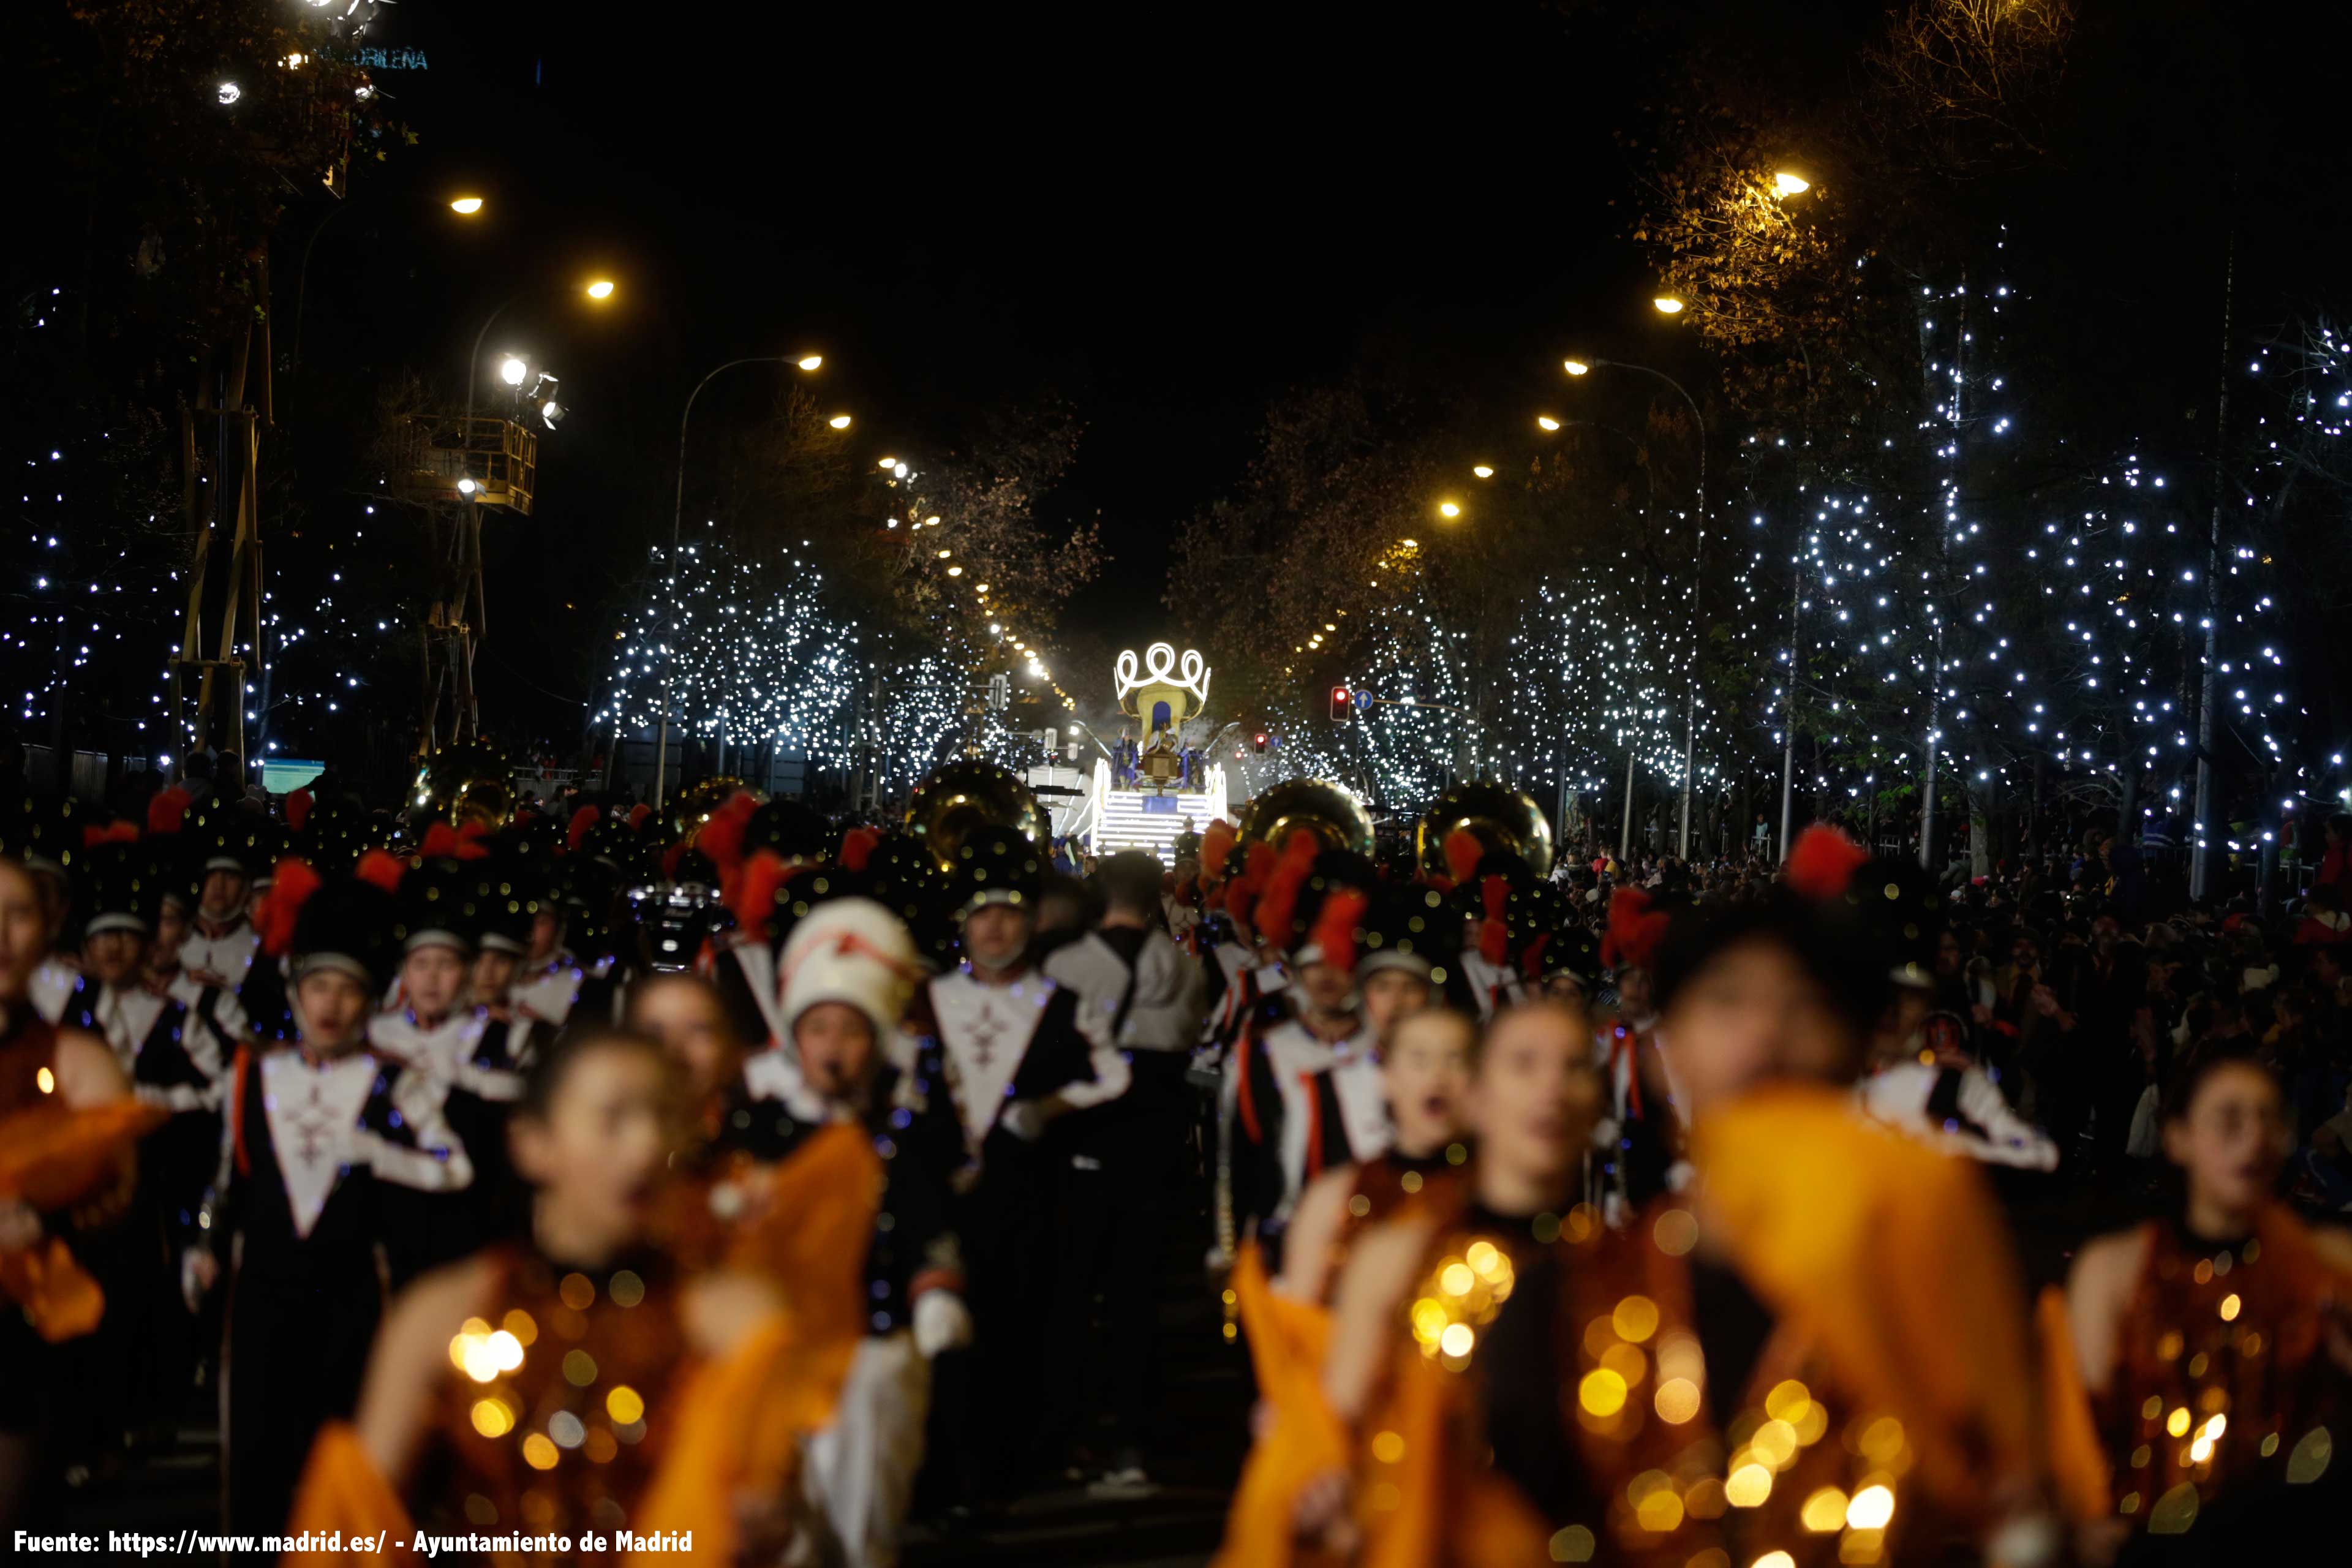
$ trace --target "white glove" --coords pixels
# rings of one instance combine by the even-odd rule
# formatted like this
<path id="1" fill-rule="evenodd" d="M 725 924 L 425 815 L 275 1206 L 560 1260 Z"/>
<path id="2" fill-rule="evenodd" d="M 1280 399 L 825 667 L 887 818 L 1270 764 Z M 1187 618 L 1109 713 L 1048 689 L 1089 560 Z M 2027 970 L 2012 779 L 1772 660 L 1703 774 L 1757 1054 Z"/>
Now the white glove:
<path id="1" fill-rule="evenodd" d="M 917 1298 L 913 1309 L 913 1339 L 919 1354 L 929 1361 L 948 1350 L 970 1346 L 973 1338 L 974 1325 L 965 1303 L 958 1294 L 943 1289 L 931 1289 Z"/>
<path id="2" fill-rule="evenodd" d="M 1034 1143 L 1044 1135 L 1048 1121 L 1037 1100 L 1024 1099 L 1010 1100 L 999 1117 L 999 1124 L 1021 1141 Z"/>
<path id="3" fill-rule="evenodd" d="M 183 1252 L 181 1261 L 181 1282 L 184 1300 L 192 1314 L 200 1311 L 204 1299 L 217 1279 L 219 1270 L 218 1258 L 209 1249 L 200 1247 L 190 1247 Z"/>

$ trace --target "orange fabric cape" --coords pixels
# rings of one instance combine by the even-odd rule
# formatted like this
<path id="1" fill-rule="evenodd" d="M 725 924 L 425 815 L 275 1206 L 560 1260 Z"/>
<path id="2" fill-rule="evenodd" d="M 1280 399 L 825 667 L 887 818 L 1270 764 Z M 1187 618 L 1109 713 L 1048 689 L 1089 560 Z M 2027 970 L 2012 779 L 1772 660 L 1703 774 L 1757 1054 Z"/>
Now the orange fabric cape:
<path id="1" fill-rule="evenodd" d="M 781 1314 L 768 1321 L 728 1357 L 692 1369 L 677 1395 L 679 1417 L 666 1455 L 632 1513 L 629 1529 L 641 1534 L 691 1531 L 698 1560 L 730 1562 L 734 1556 L 738 1497 L 779 1495 L 791 1487 L 795 1474 L 798 1434 L 790 1419 L 801 1398 L 792 1334 Z M 289 1552 L 282 1561 L 291 1568 L 346 1568 L 355 1563 L 376 1568 L 418 1562 L 412 1518 L 351 1425 L 336 1421 L 322 1428 L 313 1447 L 288 1526 L 290 1534 L 340 1532 L 346 1551 Z M 631 1555 L 632 1563 L 675 1563 L 676 1553 L 641 1552 Z M 383 1540 L 382 1550 L 351 1550 L 350 1542 Z"/>
<path id="2" fill-rule="evenodd" d="M 1293 1539 L 1293 1521 L 1298 1493 L 1314 1477 L 1349 1465 L 1347 1432 L 1323 1399 L 1321 1374 L 1330 1331 L 1329 1312 L 1320 1307 L 1275 1293 L 1259 1247 L 1254 1240 L 1244 1245 L 1235 1261 L 1231 1282 L 1265 1410 L 1262 1431 L 1246 1461 L 1229 1511 L 1224 1542 L 1213 1568 L 1279 1568 L 1317 1555 L 1298 1549 Z"/>
<path id="3" fill-rule="evenodd" d="M 95 1194 L 114 1177 L 139 1138 L 169 1118 L 164 1110 L 128 1099 L 82 1110 L 45 1103 L 0 1120 L 0 1197 L 18 1200 L 42 1212 L 63 1209 Z M 92 1332 L 103 1319 L 105 1301 L 101 1287 L 81 1267 L 61 1238 L 47 1236 L 29 1248 L 0 1253 L 0 1293 L 16 1303 L 46 1342 L 58 1343 Z"/>

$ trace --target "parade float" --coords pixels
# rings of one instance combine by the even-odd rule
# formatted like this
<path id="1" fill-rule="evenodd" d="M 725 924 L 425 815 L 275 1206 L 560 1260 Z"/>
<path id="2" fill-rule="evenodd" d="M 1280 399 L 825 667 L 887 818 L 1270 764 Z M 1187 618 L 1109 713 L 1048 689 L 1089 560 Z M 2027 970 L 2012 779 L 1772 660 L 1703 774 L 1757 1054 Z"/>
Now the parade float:
<path id="1" fill-rule="evenodd" d="M 1132 649 L 1121 651 L 1114 668 L 1115 695 L 1121 713 L 1131 721 L 1114 747 L 1100 747 L 1074 826 L 1097 856 L 1132 848 L 1148 849 L 1172 866 L 1177 839 L 1188 831 L 1197 834 L 1226 815 L 1227 796 L 1223 768 L 1209 760 L 1204 737 L 1187 738 L 1186 724 L 1201 718 L 1206 703 L 1211 672 L 1202 654 L 1160 641 L 1149 646 L 1140 659 Z"/>

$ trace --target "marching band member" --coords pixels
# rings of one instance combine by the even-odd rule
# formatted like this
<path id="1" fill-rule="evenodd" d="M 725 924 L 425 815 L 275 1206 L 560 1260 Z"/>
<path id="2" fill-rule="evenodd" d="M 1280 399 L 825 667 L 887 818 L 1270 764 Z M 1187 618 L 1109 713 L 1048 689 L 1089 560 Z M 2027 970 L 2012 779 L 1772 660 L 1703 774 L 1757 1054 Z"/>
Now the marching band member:
<path id="1" fill-rule="evenodd" d="M 180 970 L 197 983 L 234 994 L 242 987 L 259 946 L 260 935 L 251 916 L 257 856 L 267 852 L 257 837 L 256 826 L 244 813 L 215 804 L 208 820 L 185 830 L 196 875 L 196 901 L 190 930 L 177 954 Z"/>
<path id="2" fill-rule="evenodd" d="M 288 960 L 290 1037 L 240 1048 L 231 1067 L 216 1203 L 207 1217 L 208 1246 L 191 1252 L 184 1268 L 193 1290 L 227 1276 L 223 1392 L 226 1517 L 231 1528 L 274 1532 L 282 1523 L 311 1439 L 322 1423 L 352 1410 L 394 1258 L 425 1254 L 423 1215 L 399 1196 L 457 1192 L 472 1179 L 471 1162 L 443 1118 L 439 1086 L 367 1047 L 369 1017 L 394 976 L 396 913 L 389 894 L 356 878 L 322 884 L 299 860 L 281 865 L 265 916 L 267 957 Z"/>
<path id="3" fill-rule="evenodd" d="M 865 900 L 846 899 L 824 906 L 803 921 L 787 945 L 782 1007 L 803 1093 L 816 1101 L 816 1120 L 775 1117 L 769 1146 L 783 1152 L 825 1126 L 856 1128 L 866 1137 L 881 1166 L 880 1199 L 861 1244 L 863 1328 L 833 1419 L 809 1439 L 806 1479 L 821 1543 L 818 1559 L 889 1567 L 896 1563 L 924 1453 L 933 1360 L 971 1342 L 974 1324 L 964 1302 L 963 1259 L 950 1215 L 957 1148 L 936 1047 L 922 1048 L 904 1069 L 888 1055 L 919 971 L 895 916 Z"/>
<path id="4" fill-rule="evenodd" d="M 1056 1194 L 1071 1156 L 1075 1117 L 1125 1092 L 1131 1076 L 1124 1057 L 1088 1039 L 1078 1025 L 1078 995 L 1030 969 L 1027 958 L 1043 864 L 1035 846 L 1013 828 L 977 827 L 959 845 L 950 869 L 965 961 L 923 987 L 943 1054 L 944 1082 L 963 1130 L 967 1161 L 954 1224 L 963 1246 L 979 1352 L 969 1363 L 969 1396 L 949 1416 L 961 1434 L 960 1461 L 966 1495 L 986 1499 L 1012 1484 L 1013 1466 L 1026 1458 L 1022 1434 L 1033 1407 L 1017 1359 L 1001 1352 L 1035 1329 L 1051 1300 L 1052 1221 Z"/>
<path id="5" fill-rule="evenodd" d="M 1367 861 L 1336 852 L 1318 853 L 1312 834 L 1295 833 L 1253 915 L 1265 940 L 1287 954 L 1294 981 L 1286 991 L 1290 1016 L 1246 1040 L 1237 1066 L 1236 1130 L 1247 1160 L 1235 1162 L 1235 1215 L 1250 1220 L 1273 1254 L 1306 1184 L 1330 1167 L 1379 1153 L 1389 1138 L 1377 1053 L 1377 1024 L 1367 1018 L 1354 976 L 1356 931 L 1370 904 L 1364 889 L 1376 880 Z M 1383 986 L 1383 1002 L 1400 1004 L 1407 991 Z"/>
<path id="6" fill-rule="evenodd" d="M 1152 1387 L 1155 1274 L 1177 1216 L 1189 1164 L 1188 1055 L 1202 1025 L 1205 988 L 1201 964 L 1160 928 L 1160 862 L 1147 851 L 1125 851 L 1104 861 L 1096 873 L 1107 906 L 1095 930 L 1056 950 L 1044 965 L 1047 977 L 1078 995 L 1078 1021 L 1097 1047 L 1122 1057 L 1132 1079 L 1125 1093 L 1089 1116 L 1064 1173 L 1053 1333 L 1058 1342 L 1081 1348 L 1056 1415 L 1079 1473 L 1097 1471 L 1102 1487 L 1132 1488 L 1146 1483 L 1139 1442 Z"/>

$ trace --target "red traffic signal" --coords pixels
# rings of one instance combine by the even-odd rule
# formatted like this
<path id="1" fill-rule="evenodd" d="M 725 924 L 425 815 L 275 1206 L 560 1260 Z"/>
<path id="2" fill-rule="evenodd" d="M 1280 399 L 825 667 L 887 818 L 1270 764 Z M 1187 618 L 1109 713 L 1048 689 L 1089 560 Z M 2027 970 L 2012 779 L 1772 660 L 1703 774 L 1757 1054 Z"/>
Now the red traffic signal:
<path id="1" fill-rule="evenodd" d="M 1345 685 L 1332 688 L 1330 699 L 1329 717 L 1335 722 L 1343 722 L 1350 717 L 1353 710 L 1352 694 Z"/>
<path id="2" fill-rule="evenodd" d="M 1267 749 L 1268 736 L 1264 732 L 1257 732 L 1255 737 L 1255 752 L 1259 754 L 1264 754 Z"/>

